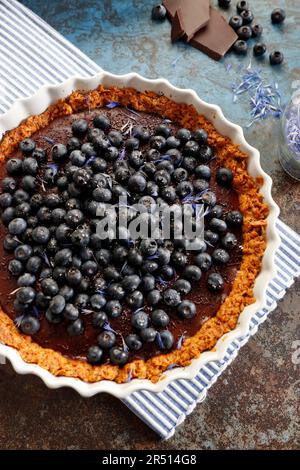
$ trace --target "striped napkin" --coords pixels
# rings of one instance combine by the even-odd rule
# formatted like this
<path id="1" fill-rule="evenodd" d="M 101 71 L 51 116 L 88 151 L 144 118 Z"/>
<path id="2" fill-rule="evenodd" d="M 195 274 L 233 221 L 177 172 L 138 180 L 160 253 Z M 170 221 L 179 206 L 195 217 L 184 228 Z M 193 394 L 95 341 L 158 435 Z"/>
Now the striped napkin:
<path id="1" fill-rule="evenodd" d="M 31 95 L 44 84 L 58 84 L 74 74 L 89 76 L 99 72 L 100 68 L 92 61 L 35 14 L 15 0 L 0 0 L 0 113 L 8 110 L 15 99 Z M 265 320 L 270 312 L 276 307 L 277 301 L 283 297 L 287 288 L 291 286 L 295 278 L 300 275 L 300 237 L 282 222 L 278 221 L 277 226 L 282 242 L 276 256 L 277 275 L 270 284 L 267 291 L 266 306 L 255 314 L 251 321 L 248 334 L 232 342 L 222 360 L 210 362 L 203 366 L 194 380 L 176 380 L 169 384 L 163 392 L 159 393 L 144 391 L 135 392 L 123 401 L 131 410 L 164 439 L 171 437 L 174 433 L 177 426 L 182 423 L 187 415 L 192 412 L 196 405 L 205 399 L 207 391 L 236 356 L 239 350 L 257 330 L 259 325 Z"/>

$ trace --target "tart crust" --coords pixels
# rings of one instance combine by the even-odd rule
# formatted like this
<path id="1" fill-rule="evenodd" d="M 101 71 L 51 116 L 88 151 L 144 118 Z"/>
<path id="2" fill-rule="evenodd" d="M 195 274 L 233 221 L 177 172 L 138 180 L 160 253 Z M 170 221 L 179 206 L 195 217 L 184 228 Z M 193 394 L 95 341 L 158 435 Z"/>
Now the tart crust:
<path id="1" fill-rule="evenodd" d="M 135 360 L 127 364 L 122 368 L 109 364 L 94 366 L 80 360 L 67 358 L 60 353 L 51 349 L 42 348 L 28 336 L 22 335 L 13 322 L 0 307 L 0 340 L 5 344 L 18 350 L 24 361 L 36 364 L 57 376 L 65 376 L 78 378 L 87 382 L 95 382 L 106 379 L 122 383 L 126 382 L 129 374 L 131 378 L 148 379 L 154 382 L 158 381 L 166 369 L 174 364 L 178 366 L 186 366 L 202 352 L 213 349 L 218 339 L 236 327 L 239 316 L 246 306 L 254 302 L 253 288 L 255 280 L 261 269 L 262 258 L 266 247 L 266 219 L 268 215 L 268 207 L 263 200 L 260 190 L 263 178 L 254 179 L 247 172 L 247 155 L 241 151 L 238 145 L 234 145 L 228 138 L 217 133 L 212 124 L 191 105 L 176 103 L 166 97 L 150 92 L 143 93 L 131 88 L 104 87 L 100 85 L 97 89 L 85 94 L 76 90 L 67 98 L 56 102 L 40 115 L 32 116 L 21 123 L 17 128 L 7 132 L 0 143 L 0 161 L 2 161 L 16 149 L 21 141 L 41 129 L 57 118 L 90 108 L 91 109 L 102 107 L 109 101 L 115 101 L 139 111 L 158 114 L 192 130 L 202 126 L 209 134 L 208 144 L 214 148 L 220 164 L 233 170 L 234 174 L 233 188 L 238 192 L 240 208 L 244 218 L 243 229 L 243 258 L 230 293 L 213 317 L 206 321 L 194 336 L 186 339 L 180 349 L 158 355 L 147 360 Z"/>

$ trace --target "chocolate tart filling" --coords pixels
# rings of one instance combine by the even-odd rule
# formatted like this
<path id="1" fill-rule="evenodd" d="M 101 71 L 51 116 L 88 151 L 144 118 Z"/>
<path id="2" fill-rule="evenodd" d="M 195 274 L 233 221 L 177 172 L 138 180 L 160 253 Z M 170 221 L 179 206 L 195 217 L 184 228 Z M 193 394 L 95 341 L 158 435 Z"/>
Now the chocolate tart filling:
<path id="1" fill-rule="evenodd" d="M 170 317 L 168 329 L 174 336 L 173 348 L 179 348 L 183 338 L 192 337 L 208 319 L 215 316 L 220 306 L 230 292 L 242 259 L 242 227 L 237 228 L 230 228 L 230 232 L 234 233 L 237 239 L 237 246 L 230 253 L 230 261 L 223 265 L 215 265 L 207 272 L 203 271 L 200 281 L 192 282 L 192 291 L 183 298 L 193 301 L 198 309 L 194 318 L 184 320 L 179 318 L 174 308 L 160 304 L 155 307 L 144 306 L 147 313 L 156 308 L 163 308 Z M 72 122 L 78 119 L 85 119 L 89 124 L 93 129 L 93 118 L 103 112 L 108 116 L 111 126 L 109 130 L 130 130 L 130 126 L 138 125 L 144 127 L 153 135 L 156 128 L 165 122 L 158 114 L 140 112 L 136 114 L 124 107 L 116 107 L 112 109 L 105 108 L 82 112 L 57 118 L 46 127 L 34 133 L 31 137 L 36 142 L 36 147 L 46 149 L 48 156 L 48 164 L 51 163 L 51 149 L 54 143 L 66 144 L 72 135 Z M 92 315 L 86 314 L 81 316 L 84 323 L 84 332 L 78 336 L 71 336 L 67 334 L 67 319 L 58 324 L 49 323 L 45 317 L 43 312 L 39 312 L 40 330 L 32 336 L 33 340 L 44 348 L 50 348 L 70 358 L 85 359 L 86 353 L 90 346 L 97 344 L 97 337 L 100 331 L 92 325 Z M 9 273 L 8 265 L 13 255 L 4 250 L 2 242 L 0 248 L 1 265 L 0 282 L 0 300 L 2 309 L 15 321 L 17 315 L 14 310 L 13 302 L 15 297 L 12 293 L 18 288 L 16 278 Z M 209 184 L 209 189 L 214 192 L 217 198 L 217 203 L 223 207 L 225 217 L 228 212 L 239 209 L 239 202 L 238 195 L 233 188 L 219 185 L 216 181 L 216 171 L 219 166 L 217 159 L 213 158 L 208 163 L 212 174 Z M 117 334 L 117 344 L 122 346 L 122 339 L 134 331 L 131 322 L 132 311 L 125 306 L 120 317 L 110 319 L 110 326 Z M 129 360 L 140 359 L 146 360 L 151 357 L 161 353 L 155 342 L 145 343 L 139 351 L 129 351 Z M 224 280 L 224 290 L 220 292 L 211 292 L 207 287 L 207 277 L 212 271 L 220 273 Z M 8 176 L 5 162 L 1 162 L 0 171 L 0 180 Z M 174 136 L 181 126 L 172 122 L 168 126 Z M 161 286 L 158 281 L 157 288 L 162 290 L 174 284 L 175 278 Z M 9 230 L 1 223 L 0 229 L 1 241 L 7 234 Z M 23 158 L 22 152 L 18 149 L 8 158 Z M 140 145 L 140 150 L 145 153 L 149 148 L 149 143 Z M 208 246 L 207 253 L 211 254 L 214 249 L 220 247 L 220 242 L 215 247 Z M 188 263 L 193 264 L 194 253 L 190 251 Z M 44 195 L 43 186 L 39 186 L 39 192 Z M 109 362 L 108 356 L 106 353 L 103 362 Z M 86 141 L 87 137 L 80 139 L 82 143 Z M 207 229 L 209 219 L 204 221 Z M 47 188 L 47 192 L 58 189 Z M 63 166 L 59 165 L 60 170 L 63 174 Z M 190 173 L 190 179 L 196 178 Z"/>

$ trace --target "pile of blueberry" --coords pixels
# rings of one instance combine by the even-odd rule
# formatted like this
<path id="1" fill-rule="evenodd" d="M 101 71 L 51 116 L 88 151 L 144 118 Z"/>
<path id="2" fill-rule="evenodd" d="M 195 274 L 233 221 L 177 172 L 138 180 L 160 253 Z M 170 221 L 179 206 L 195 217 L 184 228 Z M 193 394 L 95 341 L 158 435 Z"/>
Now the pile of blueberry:
<path id="1" fill-rule="evenodd" d="M 111 128 L 109 117 L 104 113 L 96 114 L 91 125 L 84 119 L 75 119 L 72 124 L 72 136 L 66 144 L 55 142 L 50 151 L 37 147 L 33 139 L 25 139 L 20 143 L 21 157 L 10 158 L 6 163 L 7 175 L 2 181 L 0 200 L 2 222 L 9 229 L 3 243 L 6 251 L 15 254 L 9 265 L 9 272 L 17 278 L 14 304 L 18 325 L 24 334 L 35 335 L 39 332 L 41 316 L 50 323 L 66 325 L 66 335 L 75 336 L 84 334 L 84 315 L 91 314 L 93 326 L 99 331 L 98 344 L 87 350 L 87 360 L 94 365 L 109 357 L 112 364 L 124 365 L 129 357 L 129 351 L 137 351 L 143 347 L 143 343 L 156 342 L 158 349 L 167 350 L 173 347 L 174 337 L 167 328 L 170 319 L 163 306 L 172 307 L 179 317 L 188 320 L 196 315 L 196 306 L 192 301 L 182 299 L 200 279 L 202 272 L 210 270 L 213 266 L 228 263 L 229 253 L 237 244 L 236 236 L 228 231 L 228 227 L 240 227 L 243 221 L 240 211 L 224 212 L 209 184 L 211 171 L 208 165 L 213 156 L 213 150 L 207 144 L 207 133 L 201 128 L 192 133 L 187 129 L 179 129 L 174 136 L 168 124 L 160 123 L 152 136 L 147 129 L 140 126 L 133 127 L 130 138 Z M 191 263 L 185 240 L 144 239 L 133 241 L 124 226 L 122 234 L 111 233 L 108 239 L 102 240 L 96 229 L 100 218 L 97 209 L 105 203 L 118 204 L 119 197 L 126 194 L 129 202 L 125 217 L 132 221 L 137 215 L 130 208 L 132 204 L 138 203 L 150 208 L 152 203 L 168 206 L 175 202 L 183 203 L 194 199 L 204 204 L 207 210 L 205 220 L 205 241 L 201 241 Z M 121 316 L 125 308 L 131 312 L 132 333 L 124 338 L 110 326 L 110 320 Z M 224 280 L 218 272 L 212 272 L 207 279 L 208 289 L 215 292 L 224 290 Z M 216 174 L 218 184 L 230 187 L 233 177 L 231 170 L 219 167 Z M 145 215 L 145 224 L 151 224 L 151 209 Z M 207 246 L 214 247 L 211 255 L 207 253 Z M 124 208 L 118 205 L 118 216 Z"/>
<path id="2" fill-rule="evenodd" d="M 239 0 L 236 6 L 237 10 L 237 14 L 231 17 L 229 21 L 230 26 L 235 30 L 239 38 L 233 46 L 233 50 L 238 54 L 242 55 L 247 54 L 248 48 L 247 41 L 251 38 L 259 38 L 263 32 L 263 28 L 260 24 L 254 23 L 254 16 L 250 8 L 248 1 L 244 0 Z M 286 15 L 284 10 L 276 7 L 271 14 L 271 20 L 273 24 L 281 24 L 285 19 Z M 284 58 L 283 54 L 279 51 L 274 51 L 269 55 L 270 65 L 277 65 L 282 63 Z M 259 42 L 253 46 L 253 54 L 258 57 L 264 56 L 267 50 L 266 44 Z M 219 6 L 225 8 L 229 8 L 232 0 L 219 0 Z"/>

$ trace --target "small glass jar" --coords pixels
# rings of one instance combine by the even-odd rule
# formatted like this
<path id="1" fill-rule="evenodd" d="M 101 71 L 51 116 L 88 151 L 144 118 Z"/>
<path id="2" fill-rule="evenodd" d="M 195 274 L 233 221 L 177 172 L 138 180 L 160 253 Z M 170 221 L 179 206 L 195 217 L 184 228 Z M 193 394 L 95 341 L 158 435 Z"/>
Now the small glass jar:
<path id="1" fill-rule="evenodd" d="M 300 100 L 293 99 L 286 107 L 282 117 L 281 126 L 281 134 L 279 144 L 279 160 L 284 170 L 293 178 L 300 181 Z"/>

